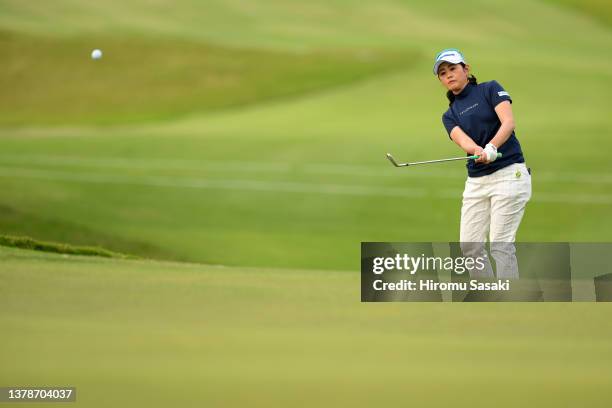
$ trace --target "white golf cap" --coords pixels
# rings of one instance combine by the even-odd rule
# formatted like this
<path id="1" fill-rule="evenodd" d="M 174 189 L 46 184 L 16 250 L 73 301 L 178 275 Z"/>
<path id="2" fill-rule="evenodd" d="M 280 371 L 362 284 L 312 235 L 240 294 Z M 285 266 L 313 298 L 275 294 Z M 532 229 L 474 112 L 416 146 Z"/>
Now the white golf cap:
<path id="1" fill-rule="evenodd" d="M 455 49 L 444 49 L 436 55 L 433 71 L 434 75 L 438 76 L 438 68 L 443 62 L 447 62 L 452 64 L 465 63 L 465 60 L 463 55 L 459 50 Z"/>

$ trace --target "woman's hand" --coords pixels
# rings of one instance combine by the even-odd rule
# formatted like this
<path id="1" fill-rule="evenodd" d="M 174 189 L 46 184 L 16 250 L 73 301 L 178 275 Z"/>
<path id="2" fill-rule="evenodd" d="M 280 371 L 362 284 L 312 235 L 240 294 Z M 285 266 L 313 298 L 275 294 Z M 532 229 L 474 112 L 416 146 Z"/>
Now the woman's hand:
<path id="1" fill-rule="evenodd" d="M 486 164 L 490 162 L 488 161 L 485 153 L 483 148 L 479 146 L 477 146 L 474 150 L 473 155 L 477 155 L 480 157 L 477 159 L 475 159 L 475 162 L 478 163 Z"/>

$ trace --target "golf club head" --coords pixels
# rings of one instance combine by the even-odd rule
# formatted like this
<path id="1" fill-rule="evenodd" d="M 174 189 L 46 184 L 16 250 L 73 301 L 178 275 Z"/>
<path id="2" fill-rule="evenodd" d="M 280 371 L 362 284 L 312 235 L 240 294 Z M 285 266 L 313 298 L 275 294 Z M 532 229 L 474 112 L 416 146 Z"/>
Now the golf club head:
<path id="1" fill-rule="evenodd" d="M 390 153 L 387 153 L 386 156 L 389 161 L 396 167 L 401 167 L 409 165 L 406 163 L 397 163 L 393 157 Z"/>

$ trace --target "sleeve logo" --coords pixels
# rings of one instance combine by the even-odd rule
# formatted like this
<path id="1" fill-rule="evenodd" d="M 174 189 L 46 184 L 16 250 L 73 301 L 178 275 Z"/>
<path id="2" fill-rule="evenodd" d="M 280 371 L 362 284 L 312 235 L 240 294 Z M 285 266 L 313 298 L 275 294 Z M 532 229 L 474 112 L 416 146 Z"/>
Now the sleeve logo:
<path id="1" fill-rule="evenodd" d="M 499 91 L 498 93 L 497 91 L 499 97 L 504 96 L 508 96 L 508 97 L 510 96 L 508 92 L 504 91 Z"/>

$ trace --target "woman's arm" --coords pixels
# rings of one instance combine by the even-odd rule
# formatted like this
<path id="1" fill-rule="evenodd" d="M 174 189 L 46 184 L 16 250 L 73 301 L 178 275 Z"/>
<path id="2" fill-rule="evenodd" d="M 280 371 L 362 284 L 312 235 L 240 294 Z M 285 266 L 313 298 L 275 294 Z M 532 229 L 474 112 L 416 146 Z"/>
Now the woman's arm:
<path id="1" fill-rule="evenodd" d="M 502 101 L 494 108 L 500 121 L 501 125 L 496 134 L 493 138 L 489 143 L 493 144 L 497 149 L 506 142 L 512 133 L 515 128 L 515 124 L 511 104 L 509 101 Z"/>
<path id="2" fill-rule="evenodd" d="M 471 155 L 482 155 L 483 148 L 477 145 L 459 126 L 455 126 L 451 131 L 450 136 L 453 141 L 467 153 Z"/>

